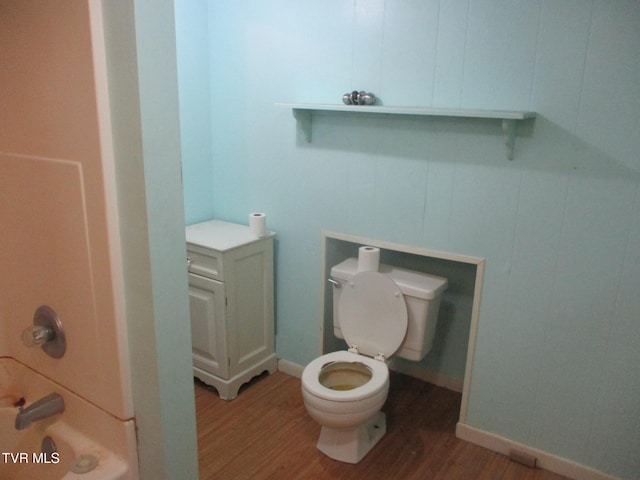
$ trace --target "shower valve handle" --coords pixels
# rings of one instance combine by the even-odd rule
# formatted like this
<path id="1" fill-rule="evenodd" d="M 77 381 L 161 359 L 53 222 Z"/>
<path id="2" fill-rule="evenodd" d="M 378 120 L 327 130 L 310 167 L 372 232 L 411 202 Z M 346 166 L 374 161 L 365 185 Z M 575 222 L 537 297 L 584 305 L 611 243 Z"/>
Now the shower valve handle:
<path id="1" fill-rule="evenodd" d="M 23 330 L 22 335 L 22 341 L 25 346 L 30 347 L 35 347 L 40 346 L 44 344 L 53 339 L 54 333 L 52 329 L 47 327 L 41 326 L 32 325 Z"/>
<path id="2" fill-rule="evenodd" d="M 45 353 L 54 358 L 59 359 L 65 354 L 66 348 L 66 338 L 61 320 L 53 309 L 45 305 L 41 305 L 34 314 L 33 324 L 23 330 L 21 337 L 24 345 L 28 347 L 40 347 Z"/>

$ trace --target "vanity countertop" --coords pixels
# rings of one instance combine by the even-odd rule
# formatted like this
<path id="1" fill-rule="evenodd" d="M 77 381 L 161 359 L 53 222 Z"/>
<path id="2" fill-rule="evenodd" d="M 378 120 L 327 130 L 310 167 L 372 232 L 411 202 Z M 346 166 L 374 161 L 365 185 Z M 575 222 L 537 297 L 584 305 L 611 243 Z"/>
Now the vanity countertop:
<path id="1" fill-rule="evenodd" d="M 264 237 L 258 237 L 253 234 L 248 226 L 217 220 L 212 220 L 195 224 L 186 227 L 186 239 L 187 243 L 204 247 L 220 251 L 227 251 L 249 243 L 260 241 L 264 238 L 268 238 L 276 236 L 275 232 L 268 231 Z"/>

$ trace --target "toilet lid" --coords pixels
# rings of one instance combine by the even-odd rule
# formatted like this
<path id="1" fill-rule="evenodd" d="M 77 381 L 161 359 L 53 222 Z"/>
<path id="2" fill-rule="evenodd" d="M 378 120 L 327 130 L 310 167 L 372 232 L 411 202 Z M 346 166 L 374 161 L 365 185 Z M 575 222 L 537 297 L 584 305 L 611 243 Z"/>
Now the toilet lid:
<path id="1" fill-rule="evenodd" d="M 362 272 L 355 275 L 350 281 L 343 284 L 338 309 L 338 313 L 340 317 L 340 326 L 345 339 L 350 346 L 357 346 L 359 353 L 367 355 L 372 357 L 382 353 L 387 359 L 400 347 L 406 334 L 408 322 L 406 306 L 403 295 L 396 283 L 388 277 L 378 272 Z"/>

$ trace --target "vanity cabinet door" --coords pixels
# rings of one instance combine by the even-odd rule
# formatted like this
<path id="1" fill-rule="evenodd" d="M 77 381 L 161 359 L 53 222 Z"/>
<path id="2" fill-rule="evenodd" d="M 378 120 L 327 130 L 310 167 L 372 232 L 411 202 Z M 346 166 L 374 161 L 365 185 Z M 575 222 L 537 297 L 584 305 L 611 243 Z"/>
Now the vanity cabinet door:
<path id="1" fill-rule="evenodd" d="M 227 297 L 227 310 L 226 314 L 231 377 L 250 370 L 274 355 L 273 284 L 273 248 L 271 238 L 241 247 L 225 256 L 225 285 Z"/>
<path id="2" fill-rule="evenodd" d="M 194 366 L 205 371 L 222 378 L 227 378 L 229 373 L 229 358 L 227 344 L 227 338 L 225 314 L 225 294 L 224 283 L 191 273 L 189 273 L 189 294 L 191 317 L 191 329 Z"/>

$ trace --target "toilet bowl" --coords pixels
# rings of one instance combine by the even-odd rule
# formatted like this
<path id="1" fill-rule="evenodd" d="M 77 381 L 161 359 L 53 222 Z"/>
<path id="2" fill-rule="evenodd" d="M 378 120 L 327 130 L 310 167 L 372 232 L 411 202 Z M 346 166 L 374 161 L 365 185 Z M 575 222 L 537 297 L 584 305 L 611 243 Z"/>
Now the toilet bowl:
<path id="1" fill-rule="evenodd" d="M 383 362 L 347 351 L 338 351 L 321 356 L 307 365 L 302 374 L 302 391 L 307 410 L 311 417 L 322 425 L 337 429 L 352 428 L 369 420 L 377 414 L 385 402 L 389 387 L 389 371 L 387 365 Z"/>
<path id="2" fill-rule="evenodd" d="M 302 393 L 305 406 L 310 416 L 321 425 L 321 431 L 316 447 L 331 458 L 348 463 L 357 463 L 373 448 L 386 432 L 386 419 L 381 410 L 387 398 L 389 387 L 389 370 L 384 362 L 347 351 L 338 351 L 321 356 L 310 363 L 302 373 Z"/>

